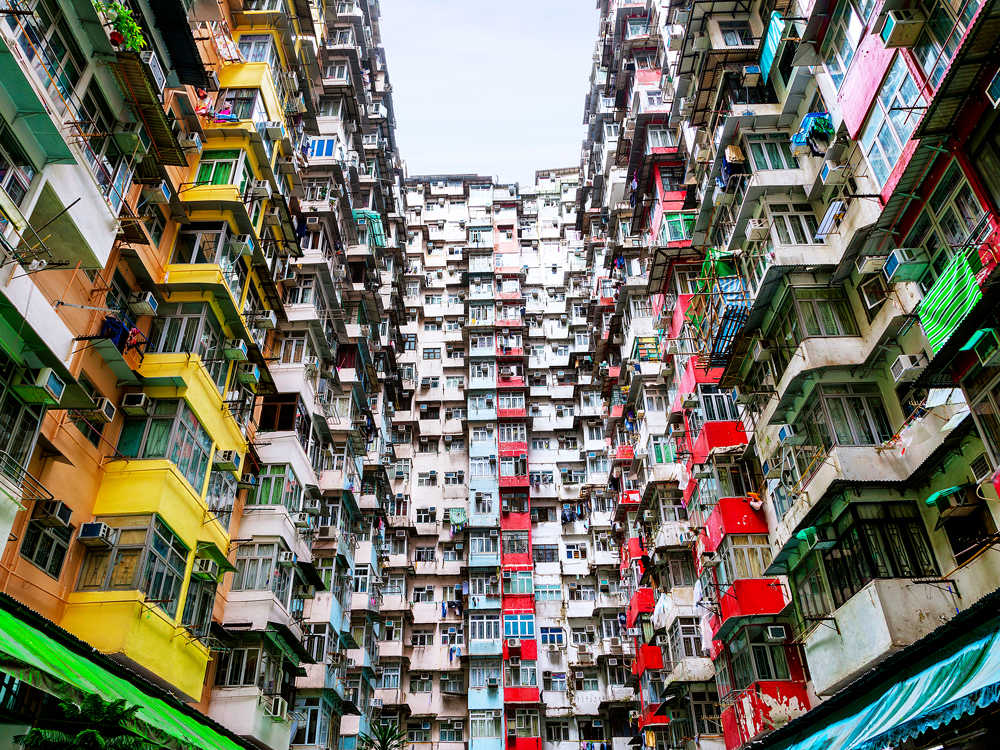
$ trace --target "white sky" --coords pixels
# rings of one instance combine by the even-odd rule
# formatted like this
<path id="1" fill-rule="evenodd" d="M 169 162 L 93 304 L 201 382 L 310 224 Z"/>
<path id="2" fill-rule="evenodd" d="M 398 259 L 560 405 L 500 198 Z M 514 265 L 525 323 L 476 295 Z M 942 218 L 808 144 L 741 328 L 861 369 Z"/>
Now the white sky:
<path id="1" fill-rule="evenodd" d="M 381 38 L 385 49 L 396 119 L 396 138 L 409 174 L 476 173 L 526 185 L 534 184 L 534 170 L 578 166 L 584 130 L 583 111 L 599 17 L 593 0 L 379 0 Z"/>

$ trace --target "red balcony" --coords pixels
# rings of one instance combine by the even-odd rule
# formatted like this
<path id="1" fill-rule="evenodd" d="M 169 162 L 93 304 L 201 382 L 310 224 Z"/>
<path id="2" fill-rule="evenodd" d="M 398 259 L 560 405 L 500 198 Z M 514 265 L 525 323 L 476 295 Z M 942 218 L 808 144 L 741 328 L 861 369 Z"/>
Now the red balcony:
<path id="1" fill-rule="evenodd" d="M 648 670 L 662 670 L 664 666 L 663 662 L 662 647 L 648 644 L 643 644 L 638 647 L 636 656 L 632 663 L 632 674 L 638 676 Z"/>
<path id="2" fill-rule="evenodd" d="M 527 456 L 527 442 L 499 442 L 499 454 L 501 457 L 510 456 Z"/>
<path id="3" fill-rule="evenodd" d="M 634 449 L 632 445 L 619 445 L 614 448 L 613 457 L 614 460 L 632 460 L 634 457 Z"/>
<path id="4" fill-rule="evenodd" d="M 523 376 L 517 375 L 504 375 L 500 374 L 497 379 L 497 388 L 525 388 L 525 380 Z"/>
<path id="5" fill-rule="evenodd" d="M 692 448 L 693 459 L 694 463 L 704 463 L 713 448 L 741 445 L 747 443 L 747 433 L 741 421 L 709 421 L 704 423 Z"/>
<path id="6" fill-rule="evenodd" d="M 789 603 L 783 586 L 777 577 L 764 579 L 740 579 L 735 581 L 727 588 L 720 590 L 718 596 L 721 615 L 713 615 L 710 621 L 710 625 L 713 635 L 713 640 L 724 640 L 747 618 L 767 616 L 776 616 L 783 611 Z"/>
<path id="7" fill-rule="evenodd" d="M 768 534 L 768 527 L 764 509 L 754 510 L 749 503 L 749 498 L 737 497 L 735 498 L 721 498 L 705 523 L 705 530 L 700 536 L 699 541 L 705 552 L 715 552 L 727 534 Z"/>
<path id="8" fill-rule="evenodd" d="M 525 660 L 537 660 L 537 640 L 533 639 L 504 639 L 502 652 L 504 660 L 508 660 L 511 656 L 518 657 Z M 509 646 L 510 640 L 519 640 L 519 647 L 512 649 Z M 517 613 L 527 613 L 532 611 L 533 605 L 533 601 L 526 609 L 522 609 Z M 514 610 L 508 609 L 509 613 Z"/>
<path id="9" fill-rule="evenodd" d="M 739 694 L 734 703 L 724 710 L 721 715 L 726 748 L 732 750 L 748 743 L 764 732 L 772 730 L 809 710 L 809 700 L 804 683 L 789 681 L 755 682 Z"/>
<path id="10" fill-rule="evenodd" d="M 630 599 L 626 615 L 628 627 L 635 627 L 635 623 L 639 615 L 644 613 L 651 614 L 655 604 L 653 588 L 643 587 L 636 590 Z M 659 653 L 660 647 L 649 647 L 654 649 Z M 660 663 L 662 667 L 662 655 Z"/>
<path id="11" fill-rule="evenodd" d="M 645 552 L 642 539 L 638 537 L 630 537 L 619 547 L 620 568 L 622 572 L 635 560 L 639 560 Z"/>
<path id="12" fill-rule="evenodd" d="M 531 527 L 531 519 L 530 512 L 511 512 L 503 510 L 503 496 L 501 496 L 501 509 L 500 526 L 502 530 L 523 530 L 530 531 Z"/>
<path id="13" fill-rule="evenodd" d="M 512 291 L 497 291 L 495 294 L 495 298 L 499 300 L 519 300 L 523 298 L 523 292 L 519 289 Z"/>
<path id="14" fill-rule="evenodd" d="M 505 686 L 503 696 L 504 704 L 536 704 L 540 703 L 540 689 L 537 687 L 517 687 Z"/>
<path id="15" fill-rule="evenodd" d="M 529 488 L 529 475 L 516 475 L 514 476 L 501 476 L 499 479 L 499 486 L 502 488 Z"/>
<path id="16" fill-rule="evenodd" d="M 639 726 L 640 731 L 644 728 L 651 725 L 656 729 L 656 725 L 664 726 L 670 723 L 670 718 L 664 715 L 654 716 L 656 710 L 660 707 L 661 703 L 642 704 Z"/>
<path id="17" fill-rule="evenodd" d="M 620 493 L 618 502 L 615 508 L 615 520 L 622 521 L 625 517 L 628 511 L 637 509 L 642 495 L 637 491 L 628 490 Z"/>
<path id="18" fill-rule="evenodd" d="M 533 594 L 502 594 L 502 611 L 507 614 L 511 614 L 524 613 L 533 611 L 534 603 L 534 598 Z M 524 647 L 522 646 L 521 658 L 534 660 L 535 656 L 527 656 Z M 530 641 L 533 649 L 536 641 Z M 527 641 L 522 641 L 522 643 L 530 643 Z M 516 652 L 514 655 L 519 656 Z"/>
<path id="19" fill-rule="evenodd" d="M 542 750 L 542 741 L 540 737 L 510 737 L 508 734 L 506 742 L 506 750 Z M 514 727 L 514 715 L 512 714 L 507 717 L 507 724 L 508 728 Z"/>
<path id="20" fill-rule="evenodd" d="M 518 408 L 498 409 L 498 418 L 503 419 L 527 419 L 527 411 L 525 407 Z"/>

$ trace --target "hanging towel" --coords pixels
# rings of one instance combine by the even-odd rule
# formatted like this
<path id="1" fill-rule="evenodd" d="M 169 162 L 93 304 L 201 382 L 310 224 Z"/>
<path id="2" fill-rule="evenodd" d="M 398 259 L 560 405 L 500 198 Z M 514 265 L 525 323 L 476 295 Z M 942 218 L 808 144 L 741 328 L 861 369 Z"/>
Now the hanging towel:
<path id="1" fill-rule="evenodd" d="M 441 606 L 441 614 L 442 618 L 446 617 L 447 615 L 447 606 L 446 602 L 442 601 Z"/>

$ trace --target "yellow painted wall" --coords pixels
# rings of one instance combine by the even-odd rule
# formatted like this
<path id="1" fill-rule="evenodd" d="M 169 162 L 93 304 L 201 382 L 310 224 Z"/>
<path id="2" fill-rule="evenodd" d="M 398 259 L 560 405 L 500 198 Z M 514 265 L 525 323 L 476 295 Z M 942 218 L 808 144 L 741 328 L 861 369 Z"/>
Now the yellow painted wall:
<path id="1" fill-rule="evenodd" d="M 144 595 L 135 591 L 117 592 L 73 592 L 68 595 L 68 602 L 60 625 L 102 652 L 109 654 L 122 654 L 192 698 L 199 698 L 210 653 L 206 647 L 188 635 L 184 629 L 174 624 L 166 613 L 155 607 L 143 606 Z"/>

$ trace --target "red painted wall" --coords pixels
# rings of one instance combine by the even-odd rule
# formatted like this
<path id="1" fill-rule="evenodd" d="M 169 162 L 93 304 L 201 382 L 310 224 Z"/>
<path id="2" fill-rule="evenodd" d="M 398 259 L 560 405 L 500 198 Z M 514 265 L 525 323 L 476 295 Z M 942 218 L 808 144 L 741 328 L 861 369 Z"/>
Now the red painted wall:
<path id="1" fill-rule="evenodd" d="M 852 139 L 856 139 L 875 99 L 875 95 L 892 63 L 896 49 L 886 49 L 880 37 L 876 34 L 866 34 L 857 50 L 843 82 L 837 100 L 837 105 Z"/>
<path id="2" fill-rule="evenodd" d="M 777 578 L 766 578 L 764 579 L 740 579 L 735 581 L 724 591 L 720 592 L 719 599 L 721 618 L 712 624 L 713 638 L 724 626 L 729 631 L 736 623 L 734 618 L 756 615 L 776 615 L 782 611 L 787 603 L 783 587 Z"/>
<path id="3" fill-rule="evenodd" d="M 719 503 L 706 521 L 706 528 L 702 534 L 705 550 L 709 552 L 715 552 L 727 534 L 768 534 L 768 527 L 763 508 L 758 511 L 753 510 L 745 497 L 736 498 L 720 498 Z"/>
<path id="4" fill-rule="evenodd" d="M 629 603 L 626 615 L 627 627 L 634 627 L 638 616 L 643 613 L 652 613 L 654 606 L 654 593 L 652 588 L 644 587 L 636 590 Z M 654 649 L 660 654 L 660 647 L 649 647 Z"/>
<path id="5" fill-rule="evenodd" d="M 736 702 L 724 711 L 721 717 L 727 750 L 734 750 L 765 731 L 776 728 L 771 719 L 772 705 L 776 708 L 783 722 L 787 721 L 789 711 L 794 716 L 794 709 L 799 708 L 801 713 L 809 709 L 809 700 L 804 684 L 790 681 L 769 681 L 756 683 L 743 692 Z M 761 696 L 767 696 L 768 702 Z M 749 726 L 750 735 L 746 734 Z"/>
<path id="6" fill-rule="evenodd" d="M 747 434 L 741 421 L 716 421 L 704 423 L 696 441 L 692 448 L 692 458 L 695 463 L 704 463 L 712 449 L 737 445 L 747 444 Z"/>

